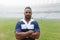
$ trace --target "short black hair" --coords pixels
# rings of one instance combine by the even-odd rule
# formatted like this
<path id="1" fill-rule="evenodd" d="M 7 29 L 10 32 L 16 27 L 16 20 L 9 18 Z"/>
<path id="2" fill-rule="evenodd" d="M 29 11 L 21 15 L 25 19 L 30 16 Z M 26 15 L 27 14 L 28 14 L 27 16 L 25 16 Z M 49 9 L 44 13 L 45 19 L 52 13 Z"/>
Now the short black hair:
<path id="1" fill-rule="evenodd" d="M 31 11 L 31 7 L 27 7 L 24 9 L 30 9 Z"/>

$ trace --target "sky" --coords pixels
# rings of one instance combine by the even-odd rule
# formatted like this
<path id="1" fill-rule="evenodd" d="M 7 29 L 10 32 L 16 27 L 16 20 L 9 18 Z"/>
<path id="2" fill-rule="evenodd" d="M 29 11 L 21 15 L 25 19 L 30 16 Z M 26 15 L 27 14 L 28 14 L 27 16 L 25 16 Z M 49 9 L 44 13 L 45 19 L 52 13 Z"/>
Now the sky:
<path id="1" fill-rule="evenodd" d="M 56 3 L 60 3 L 60 0 L 0 0 L 0 17 L 20 17 L 21 14 L 16 14 L 16 12 L 20 12 L 24 10 L 23 8 L 25 8 L 26 6 L 35 7 L 35 6 L 39 6 L 39 7 L 43 5 L 56 4 Z M 15 13 L 9 13 L 9 12 L 15 12 Z M 44 14 L 42 16 L 44 16 Z M 36 8 L 33 8 L 36 9 Z M 60 16 L 59 14 L 57 16 L 59 15 Z M 22 7 L 24 7 L 22 8 Z M 38 8 L 38 7 L 37 8 Z M 40 14 L 41 15 L 41 14 Z"/>
<path id="2" fill-rule="evenodd" d="M 42 5 L 54 3 L 60 3 L 60 0 L 0 0 L 0 5 L 3 5 L 8 7 L 9 6 L 29 6 Z"/>
<path id="3" fill-rule="evenodd" d="M 7 11 L 10 12 L 8 11 L 14 12 L 12 11 L 16 12 L 15 11 L 21 12 L 19 11 L 23 11 L 23 10 L 26 6 L 30 6 L 34 11 L 36 9 L 34 7 L 38 6 L 37 7 L 37 8 L 44 5 L 53 4 L 60 3 L 60 0 L 0 0 L 0 11 L 5 11 L 3 12 Z"/>

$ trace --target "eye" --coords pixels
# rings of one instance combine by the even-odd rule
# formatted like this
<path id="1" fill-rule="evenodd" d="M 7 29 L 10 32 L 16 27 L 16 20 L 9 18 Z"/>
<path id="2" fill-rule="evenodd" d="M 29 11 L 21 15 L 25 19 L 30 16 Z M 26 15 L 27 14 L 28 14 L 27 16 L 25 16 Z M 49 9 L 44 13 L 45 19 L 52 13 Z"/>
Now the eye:
<path id="1" fill-rule="evenodd" d="M 31 13 L 30 11 L 29 13 Z"/>
<path id="2" fill-rule="evenodd" d="M 26 13 L 28 13 L 27 11 Z"/>
<path id="3" fill-rule="evenodd" d="M 32 13 L 30 12 L 24 12 L 27 13 Z"/>

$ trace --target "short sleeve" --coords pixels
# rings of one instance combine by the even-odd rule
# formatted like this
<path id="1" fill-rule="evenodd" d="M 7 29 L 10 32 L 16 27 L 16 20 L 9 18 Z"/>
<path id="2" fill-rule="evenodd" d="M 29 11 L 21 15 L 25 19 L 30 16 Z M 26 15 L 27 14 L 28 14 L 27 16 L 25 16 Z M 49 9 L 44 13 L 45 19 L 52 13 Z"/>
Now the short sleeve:
<path id="1" fill-rule="evenodd" d="M 38 24 L 37 21 L 35 21 L 34 26 L 34 31 L 36 32 L 40 32 L 40 29 Z"/>
<path id="2" fill-rule="evenodd" d="M 21 23 L 19 21 L 16 25 L 15 30 L 15 32 L 21 32 Z"/>

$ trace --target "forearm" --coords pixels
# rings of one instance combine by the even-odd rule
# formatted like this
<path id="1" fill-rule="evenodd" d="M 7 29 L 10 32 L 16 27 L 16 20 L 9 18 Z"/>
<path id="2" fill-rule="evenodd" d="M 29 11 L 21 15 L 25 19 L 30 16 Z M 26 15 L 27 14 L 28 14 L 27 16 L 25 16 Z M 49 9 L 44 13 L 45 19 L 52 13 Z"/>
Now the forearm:
<path id="1" fill-rule="evenodd" d="M 36 33 L 32 33 L 29 37 L 36 39 L 38 39 L 40 35 L 40 33 L 38 32 L 34 32 Z"/>
<path id="2" fill-rule="evenodd" d="M 16 38 L 22 38 L 29 37 L 29 34 L 30 36 L 33 32 L 34 34 L 34 31 L 30 30 L 26 32 L 16 32 Z"/>
<path id="3" fill-rule="evenodd" d="M 35 36 L 36 40 L 37 39 L 40 37 L 40 33 L 36 33 Z"/>
<path id="4" fill-rule="evenodd" d="M 19 32 L 17 33 L 16 31 L 16 38 L 19 39 L 20 38 L 24 38 L 28 36 L 28 33 L 26 32 Z"/>

